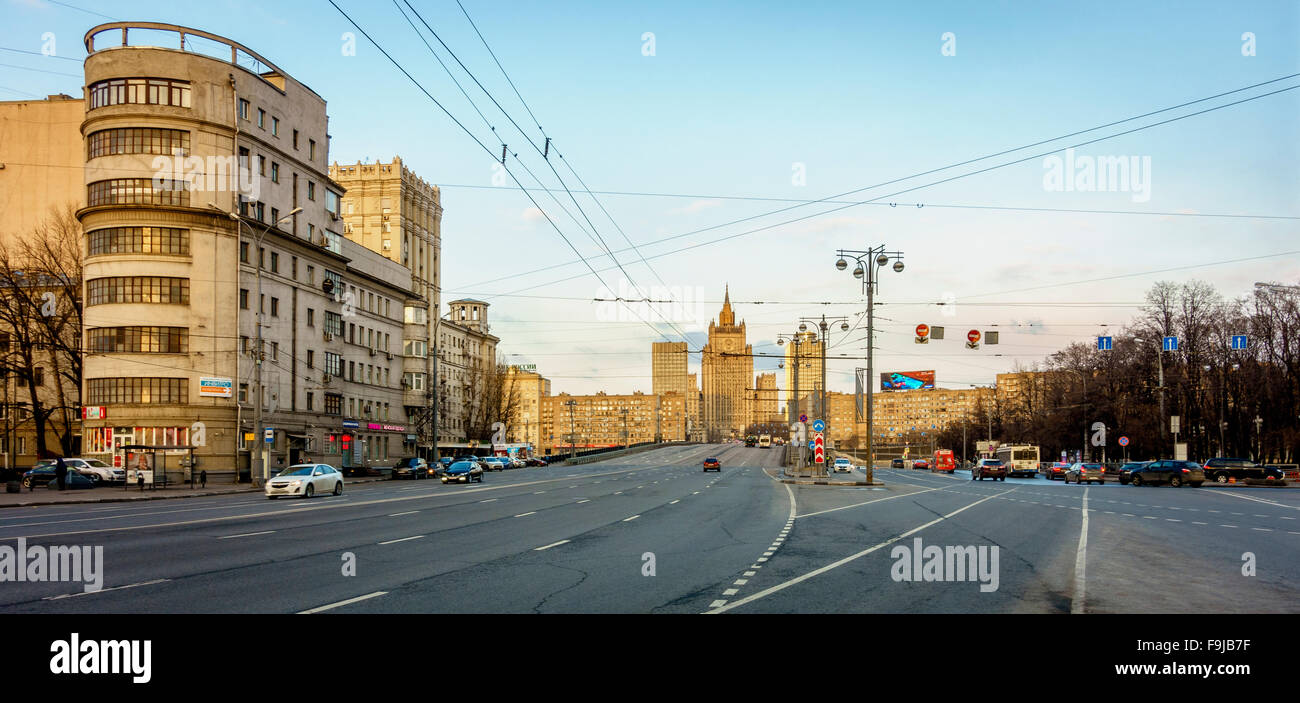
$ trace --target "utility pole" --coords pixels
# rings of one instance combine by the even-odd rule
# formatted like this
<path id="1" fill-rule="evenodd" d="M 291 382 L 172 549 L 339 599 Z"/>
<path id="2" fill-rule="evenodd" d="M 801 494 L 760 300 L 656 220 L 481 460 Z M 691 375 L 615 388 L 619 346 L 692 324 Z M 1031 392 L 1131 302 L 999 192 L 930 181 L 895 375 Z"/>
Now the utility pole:
<path id="1" fill-rule="evenodd" d="M 625 449 L 629 448 L 629 438 L 627 421 L 628 409 L 624 408 L 620 410 L 623 420 L 623 432 L 625 443 Z"/>

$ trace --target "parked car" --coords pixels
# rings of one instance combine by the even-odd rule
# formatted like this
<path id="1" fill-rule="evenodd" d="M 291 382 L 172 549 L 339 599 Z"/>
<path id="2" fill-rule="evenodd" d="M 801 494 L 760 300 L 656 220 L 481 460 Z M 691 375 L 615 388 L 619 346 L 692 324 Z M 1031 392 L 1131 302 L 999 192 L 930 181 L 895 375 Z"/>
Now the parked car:
<path id="1" fill-rule="evenodd" d="M 65 478 L 65 489 L 88 489 L 95 488 L 99 483 L 82 474 L 72 470 L 69 470 Z M 58 485 L 57 480 L 50 480 L 46 487 L 53 490 L 58 490 Z"/>
<path id="2" fill-rule="evenodd" d="M 409 457 L 398 460 L 394 465 L 392 471 L 392 479 L 402 479 L 406 478 L 415 479 L 427 479 L 431 473 L 431 469 L 426 459 L 419 457 Z"/>
<path id="3" fill-rule="evenodd" d="M 534 467 L 544 467 L 548 466 L 548 462 L 540 458 L 532 457 L 525 460 L 527 466 Z"/>
<path id="4" fill-rule="evenodd" d="M 1058 478 L 1064 478 L 1065 474 L 1072 465 L 1070 463 L 1062 462 L 1053 462 L 1050 466 L 1046 467 L 1045 472 L 1046 477 L 1050 480 L 1054 480 Z"/>
<path id="5" fill-rule="evenodd" d="M 923 469 L 927 470 L 930 468 L 930 464 L 928 460 L 924 459 L 917 459 L 912 462 L 912 469 Z"/>
<path id="6" fill-rule="evenodd" d="M 891 468 L 897 469 L 901 469 L 905 468 L 904 460 L 900 458 L 896 458 L 891 461 Z"/>
<path id="7" fill-rule="evenodd" d="M 1195 462 L 1175 460 L 1158 460 L 1147 464 L 1130 472 L 1130 482 L 1132 486 L 1153 485 L 1166 482 L 1175 487 L 1179 487 L 1184 484 L 1199 488 L 1207 477 L 1203 467 Z"/>
<path id="8" fill-rule="evenodd" d="M 1073 463 L 1066 472 L 1063 480 L 1067 484 L 1072 481 L 1079 484 L 1096 482 L 1099 483 L 1104 483 L 1104 467 L 1098 463 Z"/>
<path id="9" fill-rule="evenodd" d="M 1203 468 L 1207 479 L 1222 484 L 1227 484 L 1232 479 L 1243 481 L 1248 478 L 1261 479 L 1284 479 L 1283 472 L 1275 467 L 1267 467 L 1246 459 L 1236 458 L 1213 458 L 1206 462 Z"/>
<path id="10" fill-rule="evenodd" d="M 124 482 L 126 478 L 125 469 L 116 468 L 109 464 L 97 459 L 65 458 L 65 462 L 70 471 L 75 471 L 96 483 Z"/>
<path id="11" fill-rule="evenodd" d="M 475 481 L 482 482 L 484 471 L 482 467 L 477 461 L 470 460 L 468 461 L 457 461 L 452 463 L 447 469 L 441 477 L 441 481 L 445 484 L 452 481 L 467 483 Z"/>
<path id="12" fill-rule="evenodd" d="M 1152 462 L 1129 462 L 1120 467 L 1118 479 L 1122 485 L 1128 485 L 1131 480 L 1131 475 L 1133 471 L 1145 466 Z"/>
<path id="13" fill-rule="evenodd" d="M 1007 467 L 1004 461 L 996 459 L 979 459 L 971 470 L 971 480 L 982 480 L 987 477 L 996 480 L 1005 481 L 1007 473 Z"/>
<path id="14" fill-rule="evenodd" d="M 485 457 L 482 461 L 486 464 L 485 468 L 488 470 L 502 471 L 509 467 L 508 459 L 501 457 L 491 456 L 493 457 Z"/>
<path id="15" fill-rule="evenodd" d="M 853 465 L 850 459 L 846 457 L 840 457 L 835 460 L 833 466 L 835 472 L 852 472 L 853 469 Z"/>
<path id="16" fill-rule="evenodd" d="M 703 465 L 703 470 L 706 472 L 710 470 L 714 470 L 720 472 L 720 461 L 715 457 L 709 457 L 704 460 Z"/>
<path id="17" fill-rule="evenodd" d="M 265 494 L 270 499 L 275 499 L 281 496 L 300 496 L 304 498 L 310 498 L 317 494 L 331 494 L 339 497 L 343 491 L 343 474 L 336 468 L 327 464 L 297 464 L 286 468 L 266 483 Z"/>

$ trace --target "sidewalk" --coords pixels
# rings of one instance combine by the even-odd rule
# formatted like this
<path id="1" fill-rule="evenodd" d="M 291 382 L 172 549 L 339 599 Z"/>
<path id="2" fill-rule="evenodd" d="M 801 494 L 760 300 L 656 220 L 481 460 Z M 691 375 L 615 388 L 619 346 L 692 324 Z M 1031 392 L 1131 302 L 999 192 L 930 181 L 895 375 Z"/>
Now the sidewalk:
<path id="1" fill-rule="evenodd" d="M 124 489 L 121 485 L 97 488 L 60 491 L 37 487 L 30 491 L 25 488 L 18 494 L 0 493 L 0 508 L 38 506 L 43 505 L 127 502 L 198 497 L 246 493 L 261 494 L 263 489 L 253 487 L 247 484 L 211 486 L 204 488 L 185 486 L 176 486 L 151 490 L 147 488 L 142 492 L 137 488 Z M 345 478 L 345 486 L 389 480 L 381 477 Z"/>

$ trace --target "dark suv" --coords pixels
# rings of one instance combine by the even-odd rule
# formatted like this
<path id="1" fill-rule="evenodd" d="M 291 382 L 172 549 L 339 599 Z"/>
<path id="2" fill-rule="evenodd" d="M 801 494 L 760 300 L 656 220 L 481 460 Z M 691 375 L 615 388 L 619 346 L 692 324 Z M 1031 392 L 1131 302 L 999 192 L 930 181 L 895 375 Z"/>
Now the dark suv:
<path id="1" fill-rule="evenodd" d="M 1283 479 L 1282 472 L 1276 468 L 1263 466 L 1249 460 L 1240 458 L 1214 458 L 1207 461 L 1203 468 L 1207 479 L 1222 484 L 1228 484 L 1232 478 L 1241 481 L 1249 478 L 1262 479 Z"/>
<path id="2" fill-rule="evenodd" d="M 428 463 L 424 458 L 416 457 L 402 458 L 395 464 L 392 470 L 392 478 L 397 479 L 403 478 L 420 479 L 427 479 L 432 474 Z"/>
<path id="3" fill-rule="evenodd" d="M 1003 461 L 996 459 L 981 459 L 971 468 L 971 476 L 972 480 L 982 480 L 986 477 L 998 480 L 1005 481 L 1007 474 L 1007 465 Z"/>
<path id="4" fill-rule="evenodd" d="M 1174 487 L 1179 487 L 1185 483 L 1193 487 L 1200 487 L 1206 478 L 1203 468 L 1195 462 L 1175 460 L 1161 460 L 1152 462 L 1131 471 L 1130 482 L 1133 486 L 1154 485 L 1167 482 Z"/>

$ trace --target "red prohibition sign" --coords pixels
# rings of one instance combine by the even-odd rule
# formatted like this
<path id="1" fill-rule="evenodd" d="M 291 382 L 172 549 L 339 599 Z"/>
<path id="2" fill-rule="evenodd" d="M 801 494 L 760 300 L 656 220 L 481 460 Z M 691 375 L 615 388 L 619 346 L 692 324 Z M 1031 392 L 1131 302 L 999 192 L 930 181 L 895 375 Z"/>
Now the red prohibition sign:
<path id="1" fill-rule="evenodd" d="M 924 337 L 928 336 L 929 332 L 929 328 L 927 324 L 918 324 L 915 330 L 916 336 L 920 337 Z"/>
<path id="2" fill-rule="evenodd" d="M 968 340 L 972 343 L 978 342 L 981 337 L 980 331 L 976 330 L 970 330 L 967 336 Z"/>

